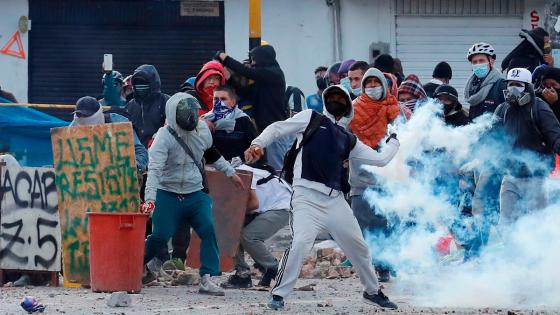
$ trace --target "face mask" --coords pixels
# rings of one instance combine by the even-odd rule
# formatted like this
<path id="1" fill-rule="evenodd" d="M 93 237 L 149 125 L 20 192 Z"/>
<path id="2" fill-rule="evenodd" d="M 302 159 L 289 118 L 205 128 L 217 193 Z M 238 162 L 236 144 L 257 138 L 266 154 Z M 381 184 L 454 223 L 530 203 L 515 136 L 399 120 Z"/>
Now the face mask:
<path id="1" fill-rule="evenodd" d="M 357 95 L 361 94 L 362 90 L 361 87 L 357 87 L 359 88 L 353 89 L 351 90 L 352 94 L 356 96 L 359 96 Z"/>
<path id="2" fill-rule="evenodd" d="M 365 94 L 369 96 L 371 99 L 376 100 L 380 100 L 382 96 L 383 92 L 383 88 L 381 87 L 375 87 L 373 88 L 365 88 Z"/>
<path id="3" fill-rule="evenodd" d="M 398 103 L 399 107 L 404 108 L 402 107 L 406 107 L 409 108 L 413 112 L 416 106 L 416 101 L 418 101 L 413 99 L 408 101 L 403 102 L 399 101 Z"/>
<path id="4" fill-rule="evenodd" d="M 210 87 L 206 87 L 203 89 L 204 93 L 208 94 L 209 95 L 214 95 L 214 90 L 217 88 L 213 86 L 208 86 Z"/>
<path id="5" fill-rule="evenodd" d="M 352 90 L 349 78 L 347 77 L 344 78 L 340 80 L 340 85 L 341 85 L 345 88 L 346 88 L 348 92 L 352 92 Z"/>
<path id="6" fill-rule="evenodd" d="M 133 85 L 133 87 L 134 97 L 137 98 L 142 99 L 148 96 L 151 92 L 150 86 L 148 85 L 143 85 L 138 84 L 140 85 Z"/>
<path id="7" fill-rule="evenodd" d="M 214 122 L 221 119 L 225 117 L 234 111 L 234 108 L 230 108 L 224 104 L 224 102 L 218 99 L 214 101 L 214 106 L 212 112 L 214 113 L 214 117 L 213 122 Z"/>
<path id="8" fill-rule="evenodd" d="M 316 79 L 316 83 L 319 90 L 323 90 L 327 88 L 327 83 L 325 78 L 321 77 Z"/>
<path id="9" fill-rule="evenodd" d="M 530 93 L 525 92 L 525 88 L 524 87 L 512 86 L 508 86 L 506 91 L 505 89 L 504 92 L 505 101 L 513 105 L 523 106 L 527 104 L 531 101 L 531 98 Z"/>
<path id="10" fill-rule="evenodd" d="M 176 122 L 179 127 L 187 131 L 192 131 L 197 127 L 198 121 L 198 111 L 200 108 L 197 101 L 191 98 L 192 99 L 186 99 L 186 101 L 181 100 L 177 105 L 176 114 Z"/>
<path id="11" fill-rule="evenodd" d="M 327 102 L 325 105 L 326 110 L 332 115 L 336 117 L 340 117 L 346 114 L 347 110 L 347 108 L 346 104 L 334 101 L 335 102 Z"/>
<path id="12" fill-rule="evenodd" d="M 480 79 L 484 78 L 488 75 L 489 71 L 489 65 L 486 63 L 482 64 L 480 64 L 472 65 L 472 67 L 474 75 Z"/>

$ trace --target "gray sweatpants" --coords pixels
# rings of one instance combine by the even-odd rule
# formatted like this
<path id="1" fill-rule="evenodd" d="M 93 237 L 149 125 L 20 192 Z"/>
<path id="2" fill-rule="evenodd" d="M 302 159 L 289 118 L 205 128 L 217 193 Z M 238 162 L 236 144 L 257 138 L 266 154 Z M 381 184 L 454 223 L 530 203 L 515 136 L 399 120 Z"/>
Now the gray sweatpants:
<path id="1" fill-rule="evenodd" d="M 287 225 L 289 220 L 289 209 L 281 210 L 269 210 L 260 214 L 241 230 L 241 234 L 239 250 L 235 258 L 235 268 L 238 273 L 242 273 L 251 270 L 245 260 L 245 251 L 252 257 L 255 262 L 267 269 L 278 267 L 278 262 L 272 254 L 268 250 L 264 242 L 278 231 Z"/>
<path id="2" fill-rule="evenodd" d="M 512 223 L 523 215 L 539 210 L 544 209 L 547 205 L 547 194 L 544 186 L 545 178 L 541 177 L 518 178 L 507 175 L 503 178 L 500 191 L 500 225 L 506 225 Z"/>
<path id="3" fill-rule="evenodd" d="M 358 274 L 362 284 L 368 294 L 377 294 L 379 287 L 378 280 L 371 264 L 371 258 L 368 247 L 362 235 L 359 225 L 342 193 L 333 193 L 334 196 L 329 196 L 312 189 L 295 185 L 292 200 L 292 209 L 290 221 L 293 237 L 291 246 L 285 253 L 280 264 L 275 286 L 271 293 L 285 298 L 291 293 L 301 270 L 304 258 L 312 249 L 315 239 L 319 232 L 324 231 L 328 232 L 350 260 Z"/>

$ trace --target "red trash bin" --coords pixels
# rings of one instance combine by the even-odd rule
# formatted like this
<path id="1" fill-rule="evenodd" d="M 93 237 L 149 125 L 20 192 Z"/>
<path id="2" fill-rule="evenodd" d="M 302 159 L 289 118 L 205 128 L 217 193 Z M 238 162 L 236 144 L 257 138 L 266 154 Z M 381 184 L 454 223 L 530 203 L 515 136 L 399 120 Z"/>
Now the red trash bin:
<path id="1" fill-rule="evenodd" d="M 91 289 L 95 292 L 107 292 L 126 291 L 130 293 L 135 293 L 141 290 L 142 282 L 145 231 L 148 215 L 136 213 L 96 213 L 88 212 L 89 219 L 90 267 Z"/>

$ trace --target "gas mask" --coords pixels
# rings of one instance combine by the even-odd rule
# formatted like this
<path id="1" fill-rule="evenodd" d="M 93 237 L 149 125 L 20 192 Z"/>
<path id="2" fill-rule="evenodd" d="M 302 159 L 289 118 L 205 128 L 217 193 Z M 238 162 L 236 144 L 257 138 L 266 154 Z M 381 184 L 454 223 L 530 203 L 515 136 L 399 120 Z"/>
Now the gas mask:
<path id="1" fill-rule="evenodd" d="M 531 102 L 531 97 L 530 93 L 525 90 L 528 88 L 516 86 L 508 86 L 506 90 L 503 91 L 504 95 L 505 101 L 513 105 L 523 106 Z"/>
<path id="2" fill-rule="evenodd" d="M 193 98 L 187 98 L 180 100 L 177 106 L 176 111 L 176 122 L 179 127 L 187 131 L 193 131 L 197 127 L 198 121 L 198 113 L 200 106 L 197 101 Z"/>

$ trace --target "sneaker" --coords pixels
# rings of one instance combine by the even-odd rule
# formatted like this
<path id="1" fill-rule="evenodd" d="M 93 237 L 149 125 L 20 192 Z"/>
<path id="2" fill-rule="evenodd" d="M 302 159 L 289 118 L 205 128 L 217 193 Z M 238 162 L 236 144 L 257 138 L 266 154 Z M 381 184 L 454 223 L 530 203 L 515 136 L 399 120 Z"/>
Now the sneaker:
<path id="1" fill-rule="evenodd" d="M 377 305 L 386 308 L 392 309 L 396 309 L 398 308 L 396 304 L 390 301 L 388 297 L 380 290 L 378 290 L 378 293 L 374 295 L 371 295 L 364 291 L 363 294 L 364 302 L 369 303 L 367 304 Z"/>
<path id="2" fill-rule="evenodd" d="M 271 281 L 276 277 L 278 270 L 277 266 L 273 268 L 271 268 L 267 269 L 263 276 L 261 280 L 259 281 L 258 286 L 266 287 L 270 287 Z"/>
<path id="3" fill-rule="evenodd" d="M 185 267 L 183 261 L 179 258 L 172 258 L 172 259 L 165 262 L 162 267 L 164 269 L 162 270 L 169 271 L 178 270 L 185 271 Z"/>
<path id="4" fill-rule="evenodd" d="M 284 307 L 284 301 L 282 297 L 277 295 L 272 295 L 268 303 L 268 307 L 273 310 L 282 310 Z"/>
<path id="5" fill-rule="evenodd" d="M 229 277 L 227 281 L 220 284 L 221 287 L 225 289 L 245 289 L 253 287 L 252 283 L 251 278 L 249 274 L 245 275 L 242 276 L 237 274 L 234 274 Z"/>
<path id="6" fill-rule="evenodd" d="M 144 268 L 142 279 L 142 284 L 144 285 L 148 284 L 152 282 L 157 278 L 155 274 L 149 270 L 145 265 Z"/>
<path id="7" fill-rule="evenodd" d="M 383 268 L 375 268 L 377 269 L 378 277 L 379 282 L 381 282 L 385 283 L 390 281 L 390 270 Z"/>
<path id="8" fill-rule="evenodd" d="M 201 280 L 199 286 L 199 293 L 201 294 L 205 294 L 215 296 L 225 296 L 225 292 L 216 284 L 212 281 L 210 275 L 206 274 L 201 277 Z"/>

